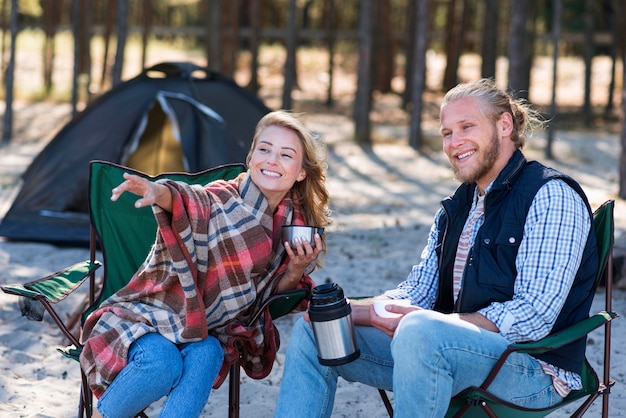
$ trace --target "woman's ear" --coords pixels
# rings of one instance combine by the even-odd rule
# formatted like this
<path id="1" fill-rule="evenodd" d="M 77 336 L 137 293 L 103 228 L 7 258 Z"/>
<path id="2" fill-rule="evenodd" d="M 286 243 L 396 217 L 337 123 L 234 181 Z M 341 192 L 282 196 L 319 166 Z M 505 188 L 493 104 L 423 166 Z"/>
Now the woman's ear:
<path id="1" fill-rule="evenodd" d="M 298 182 L 303 181 L 306 177 L 306 171 L 303 169 L 302 168 L 296 180 Z"/>

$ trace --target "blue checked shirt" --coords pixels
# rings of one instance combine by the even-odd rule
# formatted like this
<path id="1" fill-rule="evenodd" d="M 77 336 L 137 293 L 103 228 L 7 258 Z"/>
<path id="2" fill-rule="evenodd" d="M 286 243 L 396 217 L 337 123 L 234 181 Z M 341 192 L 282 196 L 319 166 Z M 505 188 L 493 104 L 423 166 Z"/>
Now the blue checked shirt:
<path id="1" fill-rule="evenodd" d="M 591 224 L 585 204 L 577 192 L 560 180 L 550 180 L 537 192 L 527 215 L 523 237 L 516 260 L 517 276 L 512 300 L 499 303 L 495 302 L 478 311 L 497 326 L 501 335 L 512 343 L 538 340 L 549 334 L 565 302 L 580 264 Z M 387 297 L 410 299 L 412 304 L 431 310 L 435 304 L 438 281 L 438 260 L 434 249 L 438 238 L 438 224 L 444 209 L 440 209 L 437 213 L 419 264 L 414 266 L 405 281 L 399 284 L 396 289 L 385 292 Z M 556 368 L 557 378 L 562 379 L 572 391 L 582 387 L 579 375 Z M 483 222 L 482 218 L 476 222 L 471 241 L 472 245 L 477 232 Z M 475 210 L 475 200 L 469 215 Z"/>

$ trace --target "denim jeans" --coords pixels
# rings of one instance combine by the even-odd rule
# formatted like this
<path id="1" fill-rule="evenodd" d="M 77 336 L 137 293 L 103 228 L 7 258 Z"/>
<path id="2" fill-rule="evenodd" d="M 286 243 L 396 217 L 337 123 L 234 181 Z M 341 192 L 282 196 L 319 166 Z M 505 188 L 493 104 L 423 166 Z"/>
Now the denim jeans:
<path id="1" fill-rule="evenodd" d="M 223 363 L 223 348 L 216 338 L 210 336 L 202 341 L 176 345 L 157 333 L 150 333 L 141 337 L 130 346 L 128 364 L 117 376 L 98 401 L 98 410 L 104 418 L 132 417 L 157 400 L 167 395 L 159 417 L 199 417 L 209 397 L 213 383 Z"/>
<path id="2" fill-rule="evenodd" d="M 301 319 L 294 325 L 286 355 L 285 366 L 275 413 L 275 418 L 302 417 L 331 417 L 338 377 L 395 392 L 394 417 L 443 417 L 452 397 L 468 386 L 480 385 L 509 342 L 497 333 L 485 330 L 453 317 L 436 312 L 423 310 L 410 313 L 402 319 L 393 339 L 373 327 L 356 327 L 355 331 L 361 354 L 360 358 L 345 365 L 331 367 L 319 365 L 313 334 L 309 324 Z M 528 354 L 512 354 L 491 387 L 494 394 L 519 405 L 530 407 L 543 407 L 563 401 L 554 388 L 550 377 L 544 373 L 539 363 Z"/>

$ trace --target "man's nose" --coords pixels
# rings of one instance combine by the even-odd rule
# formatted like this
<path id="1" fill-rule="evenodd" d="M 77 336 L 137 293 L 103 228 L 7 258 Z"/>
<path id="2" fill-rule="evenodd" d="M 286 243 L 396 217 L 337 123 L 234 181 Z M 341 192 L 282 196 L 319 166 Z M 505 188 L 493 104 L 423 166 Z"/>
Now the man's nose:
<path id="1" fill-rule="evenodd" d="M 458 132 L 452 132 L 450 136 L 450 146 L 453 147 L 457 147 L 463 144 L 464 143 L 464 139 L 462 135 Z"/>

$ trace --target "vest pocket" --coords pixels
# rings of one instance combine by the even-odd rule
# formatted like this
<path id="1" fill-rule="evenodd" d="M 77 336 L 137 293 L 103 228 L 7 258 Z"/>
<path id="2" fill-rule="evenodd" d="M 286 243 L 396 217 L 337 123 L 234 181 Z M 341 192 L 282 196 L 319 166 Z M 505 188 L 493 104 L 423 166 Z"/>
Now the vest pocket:
<path id="1" fill-rule="evenodd" d="M 485 231 L 481 231 L 477 240 L 473 257 L 475 258 L 474 262 L 478 267 L 478 272 L 477 283 L 486 284 L 490 286 L 503 287 L 512 289 L 515 278 L 517 274 L 515 263 L 523 235 L 523 228 L 518 225 L 503 223 L 499 230 Z"/>

